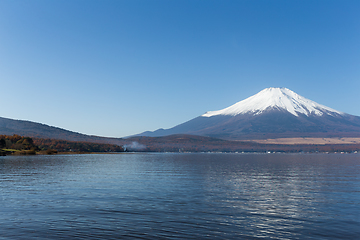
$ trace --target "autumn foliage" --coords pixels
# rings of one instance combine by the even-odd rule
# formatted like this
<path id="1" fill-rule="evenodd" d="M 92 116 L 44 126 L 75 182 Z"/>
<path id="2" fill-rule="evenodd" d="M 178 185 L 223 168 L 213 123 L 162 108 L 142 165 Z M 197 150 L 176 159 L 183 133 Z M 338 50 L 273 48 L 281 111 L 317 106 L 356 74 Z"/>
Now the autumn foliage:
<path id="1" fill-rule="evenodd" d="M 0 155 L 13 154 L 18 154 L 22 155 L 29 154 L 35 154 L 39 152 L 47 154 L 54 154 L 60 152 L 120 152 L 124 151 L 122 147 L 117 145 L 109 144 L 103 144 L 84 142 L 69 141 L 61 140 L 45 139 L 25 137 L 17 135 L 10 136 L 6 135 L 0 135 Z"/>
<path id="2" fill-rule="evenodd" d="M 117 145 L 109 144 L 102 144 L 85 142 L 69 141 L 62 140 L 46 139 L 34 138 L 34 142 L 40 149 L 45 150 L 53 149 L 59 152 L 122 152 L 124 151 L 122 147 Z"/>
<path id="3" fill-rule="evenodd" d="M 10 136 L 4 135 L 0 135 L 0 148 L 14 149 L 17 150 L 38 150 L 38 148 L 34 143 L 32 138 L 28 137 L 24 137 L 17 135 Z"/>

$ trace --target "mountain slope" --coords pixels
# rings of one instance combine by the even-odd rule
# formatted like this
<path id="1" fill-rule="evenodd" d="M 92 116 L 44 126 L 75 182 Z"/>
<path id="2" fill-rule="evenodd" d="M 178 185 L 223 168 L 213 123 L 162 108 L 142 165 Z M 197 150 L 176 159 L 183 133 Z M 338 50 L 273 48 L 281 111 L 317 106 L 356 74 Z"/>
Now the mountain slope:
<path id="1" fill-rule="evenodd" d="M 58 139 L 72 141 L 81 141 L 103 143 L 107 143 L 123 145 L 124 140 L 120 138 L 110 138 L 94 136 L 91 136 L 67 130 L 61 128 L 49 126 L 44 124 L 28 121 L 20 120 L 16 120 L 5 118 L 0 117 L 0 135 L 11 135 L 15 134 L 23 136 L 27 136 L 36 138 L 53 139 Z"/>
<path id="2" fill-rule="evenodd" d="M 164 136 L 174 134 L 189 134 L 235 140 L 246 139 L 258 139 L 288 137 L 360 137 L 360 117 L 347 114 L 330 108 L 305 98 L 286 88 L 267 88 L 255 95 L 224 109 L 216 111 L 211 111 L 189 121 L 166 130 L 160 129 L 153 132 L 144 132 L 138 136 Z"/>

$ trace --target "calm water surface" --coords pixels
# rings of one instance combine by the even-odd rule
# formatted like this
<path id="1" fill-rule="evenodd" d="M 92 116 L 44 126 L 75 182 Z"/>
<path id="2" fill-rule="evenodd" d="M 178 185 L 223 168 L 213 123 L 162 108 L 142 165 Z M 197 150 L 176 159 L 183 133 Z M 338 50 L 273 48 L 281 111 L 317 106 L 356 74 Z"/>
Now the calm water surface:
<path id="1" fill-rule="evenodd" d="M 360 239 L 360 154 L 303 154 L 125 154 L 105 155 L 12 156 L 0 157 L 0 239 L 199 239 Z"/>

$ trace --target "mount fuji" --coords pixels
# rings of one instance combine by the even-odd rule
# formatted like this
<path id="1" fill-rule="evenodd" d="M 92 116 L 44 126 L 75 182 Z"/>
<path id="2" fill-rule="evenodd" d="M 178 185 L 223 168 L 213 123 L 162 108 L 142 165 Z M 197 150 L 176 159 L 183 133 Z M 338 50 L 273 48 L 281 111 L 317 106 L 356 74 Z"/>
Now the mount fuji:
<path id="1" fill-rule="evenodd" d="M 164 136 L 175 134 L 187 134 L 213 137 L 232 140 L 301 137 L 360 137 L 360 117 L 344 113 L 314 102 L 286 88 L 267 88 L 246 99 L 236 103 L 224 109 L 215 111 L 210 111 L 198 117 L 169 129 L 159 129 L 153 132 L 147 131 L 135 136 L 149 136 L 151 137 Z"/>

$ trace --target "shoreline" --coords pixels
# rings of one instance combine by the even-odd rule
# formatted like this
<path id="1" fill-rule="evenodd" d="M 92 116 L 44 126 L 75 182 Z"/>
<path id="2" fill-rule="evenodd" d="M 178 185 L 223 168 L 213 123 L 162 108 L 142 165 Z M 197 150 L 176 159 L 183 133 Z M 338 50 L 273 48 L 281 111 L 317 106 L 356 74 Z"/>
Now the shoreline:
<path id="1" fill-rule="evenodd" d="M 268 139 L 246 140 L 240 140 L 238 141 L 253 142 L 264 144 L 271 144 L 290 145 L 295 145 L 293 146 L 300 145 L 332 145 L 353 144 L 360 144 L 360 138 L 352 137 L 341 137 L 327 138 L 305 137 L 300 137 L 296 138 L 280 138 Z"/>
<path id="2" fill-rule="evenodd" d="M 269 151 L 265 152 L 263 151 L 245 152 L 235 151 L 237 152 L 229 151 L 230 152 L 222 151 L 218 151 L 196 152 L 187 151 L 183 152 L 177 152 L 163 151 L 161 152 L 150 151 L 146 152 L 61 152 L 53 154 L 40 153 L 32 154 L 14 154 L 0 155 L 1 156 L 42 156 L 49 155 L 47 156 L 64 155 L 92 155 L 96 154 L 103 155 L 114 154 L 112 155 L 119 154 L 174 154 L 265 154 L 263 155 L 272 154 L 300 154 L 298 155 L 305 154 L 342 154 L 346 155 L 351 154 L 360 154 L 360 151 L 353 151 L 349 152 L 345 151 L 325 152 L 326 151 L 308 152 L 298 152 L 284 151 L 286 152 L 278 151 Z"/>

